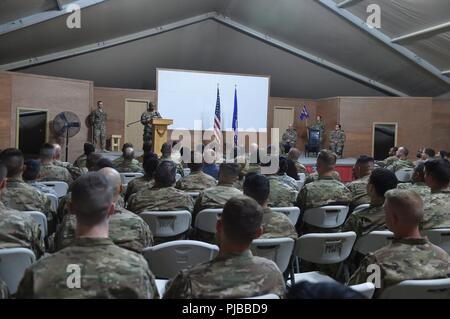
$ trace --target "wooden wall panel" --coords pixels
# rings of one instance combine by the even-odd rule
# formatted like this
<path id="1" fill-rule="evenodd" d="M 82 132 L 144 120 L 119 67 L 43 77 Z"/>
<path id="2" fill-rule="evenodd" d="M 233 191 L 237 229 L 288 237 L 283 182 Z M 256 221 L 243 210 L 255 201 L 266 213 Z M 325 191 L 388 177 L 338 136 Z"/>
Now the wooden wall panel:
<path id="1" fill-rule="evenodd" d="M 325 125 L 325 131 L 323 141 L 323 147 L 328 147 L 329 143 L 328 136 L 329 132 L 335 129 L 335 125 L 340 121 L 340 98 L 339 97 L 335 98 L 323 99 L 318 100 L 317 115 L 321 115 Z M 317 122 L 315 117 L 310 120 L 311 124 Z M 346 154 L 343 155 L 346 156 Z"/>
<path id="2" fill-rule="evenodd" d="M 4 149 L 9 147 L 11 142 L 11 120 L 10 122 L 11 114 L 11 75 L 5 72 L 0 72 L 0 149 Z"/>
<path id="3" fill-rule="evenodd" d="M 443 150 L 450 151 L 450 99 L 434 99 L 432 102 L 432 119 L 431 130 L 430 135 L 431 145 L 436 151 Z"/>

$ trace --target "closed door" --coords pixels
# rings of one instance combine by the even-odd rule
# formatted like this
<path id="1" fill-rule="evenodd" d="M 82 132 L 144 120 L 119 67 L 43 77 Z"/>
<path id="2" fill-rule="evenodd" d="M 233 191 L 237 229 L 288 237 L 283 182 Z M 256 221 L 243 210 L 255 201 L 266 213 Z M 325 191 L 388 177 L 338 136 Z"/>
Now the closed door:
<path id="1" fill-rule="evenodd" d="M 273 128 L 279 128 L 279 139 L 281 140 L 283 134 L 288 127 L 293 124 L 294 120 L 294 108 L 292 107 L 275 107 L 274 112 L 274 117 Z"/>
<path id="2" fill-rule="evenodd" d="M 142 113 L 146 111 L 148 105 L 148 101 L 144 100 L 126 100 L 125 111 L 125 134 L 124 139 L 120 142 L 125 143 L 125 142 L 133 144 L 135 150 L 142 150 L 143 138 L 143 131 L 144 127 L 140 122 L 127 126 L 127 124 L 140 120 Z"/>

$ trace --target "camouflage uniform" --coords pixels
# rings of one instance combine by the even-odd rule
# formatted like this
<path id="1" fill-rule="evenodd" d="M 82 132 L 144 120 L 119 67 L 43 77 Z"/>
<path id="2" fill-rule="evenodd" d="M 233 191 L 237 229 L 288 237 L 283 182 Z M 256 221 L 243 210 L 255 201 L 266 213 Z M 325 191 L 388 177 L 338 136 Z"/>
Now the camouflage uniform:
<path id="1" fill-rule="evenodd" d="M 99 140 L 100 140 L 100 146 L 102 150 L 104 150 L 106 145 L 106 127 L 107 115 L 105 111 L 98 108 L 90 114 L 90 121 L 94 135 L 94 145 L 97 145 Z"/>
<path id="2" fill-rule="evenodd" d="M 124 198 L 125 202 L 129 202 L 128 201 L 131 196 L 132 195 L 145 188 L 151 188 L 153 187 L 155 182 L 153 178 L 150 178 L 144 175 L 144 176 L 132 179 L 127 185 L 126 193 L 125 194 Z"/>
<path id="3" fill-rule="evenodd" d="M 184 191 L 191 192 L 200 192 L 206 189 L 217 185 L 217 181 L 211 176 L 206 174 L 201 171 L 196 172 L 192 172 L 187 176 L 181 179 L 177 183 L 176 188 Z"/>
<path id="4" fill-rule="evenodd" d="M 69 171 L 66 168 L 52 164 L 41 164 L 40 174 L 39 177 L 39 181 L 59 181 L 66 182 L 69 186 L 73 181 Z"/>
<path id="5" fill-rule="evenodd" d="M 299 191 L 299 188 L 297 183 L 295 179 L 289 176 L 285 173 L 283 175 L 279 175 L 279 180 L 288 186 L 296 190 L 297 191 Z"/>
<path id="6" fill-rule="evenodd" d="M 53 163 L 56 166 L 62 167 L 68 170 L 73 180 L 77 179 L 77 178 L 86 173 L 87 173 L 87 169 L 85 168 L 80 168 L 75 166 L 68 162 L 64 162 L 56 160 L 54 160 Z"/>
<path id="7" fill-rule="evenodd" d="M 366 282 L 371 272 L 366 272 L 369 265 L 375 264 L 380 267 L 381 281 L 381 287 L 375 291 L 374 298 L 380 297 L 383 290 L 404 280 L 418 280 L 446 278 L 450 276 L 450 271 L 449 264 L 450 260 L 448 254 L 440 248 L 432 244 L 425 238 L 404 238 L 400 239 L 394 239 L 391 244 L 375 252 L 370 254 L 365 258 L 357 271 L 351 277 L 349 283 L 351 285 L 360 284 Z"/>
<path id="8" fill-rule="evenodd" d="M 6 208 L 3 203 L 0 202 L 0 248 L 7 248 L 20 247 L 27 248 L 33 251 L 38 259 L 45 251 L 45 246 L 43 241 L 41 238 L 41 232 L 39 226 L 31 216 Z"/>
<path id="9" fill-rule="evenodd" d="M 8 299 L 9 295 L 8 287 L 7 286 L 5 282 L 0 278 L 0 300 L 7 299 Z"/>
<path id="10" fill-rule="evenodd" d="M 249 249 L 239 254 L 223 254 L 209 262 L 197 265 L 189 269 L 182 270 L 168 285 L 164 298 L 171 299 L 217 299 L 221 298 L 225 299 L 243 298 L 263 295 L 268 294 L 275 294 L 283 298 L 285 291 L 285 286 L 283 277 L 275 263 L 269 260 L 262 258 L 253 256 Z"/>
<path id="11" fill-rule="evenodd" d="M 395 161 L 390 165 L 386 168 L 394 172 L 396 172 L 399 170 L 407 168 L 414 168 L 414 163 L 409 160 L 403 160 L 397 159 L 399 160 Z"/>
<path id="12" fill-rule="evenodd" d="M 293 161 L 297 170 L 297 173 L 303 173 L 307 174 L 307 170 L 306 167 L 297 161 Z"/>
<path id="13" fill-rule="evenodd" d="M 376 163 L 379 167 L 383 167 L 384 168 L 390 166 L 395 162 L 399 160 L 400 159 L 396 156 L 391 156 L 382 161 L 377 161 Z"/>
<path id="14" fill-rule="evenodd" d="M 343 231 L 354 231 L 358 237 L 366 235 L 372 231 L 378 230 L 386 228 L 385 213 L 383 207 L 383 201 L 378 203 L 373 203 L 367 208 L 361 210 L 350 215 L 345 223 L 343 227 Z"/>
<path id="15" fill-rule="evenodd" d="M 87 156 L 84 154 L 82 154 L 74 161 L 73 166 L 80 168 L 86 168 L 86 166 Z"/>
<path id="16" fill-rule="evenodd" d="M 319 180 L 319 174 L 316 172 L 314 172 L 307 177 L 305 181 L 305 185 L 309 183 L 314 182 Z M 337 171 L 333 171 L 332 174 L 333 179 L 340 182 L 341 180 L 340 175 Z"/>
<path id="17" fill-rule="evenodd" d="M 414 191 L 420 195 L 425 202 L 431 194 L 431 190 L 426 183 L 422 182 L 418 182 L 416 183 L 399 183 L 397 187 L 399 189 L 413 190 Z"/>
<path id="18" fill-rule="evenodd" d="M 161 162 L 165 161 L 169 161 L 173 162 L 176 166 L 176 173 L 180 175 L 182 176 L 180 177 L 184 177 L 184 171 L 183 164 L 174 160 L 171 158 L 161 158 L 160 160 Z"/>
<path id="19" fill-rule="evenodd" d="M 270 175 L 266 177 L 269 179 L 270 187 L 270 191 L 268 201 L 268 205 L 271 207 L 290 207 L 294 206 L 296 199 L 297 193 L 298 193 L 296 189 L 291 187 L 287 185 L 282 181 L 280 180 L 279 176 L 275 175 Z"/>
<path id="20" fill-rule="evenodd" d="M 286 215 L 282 213 L 273 211 L 269 208 L 265 208 L 263 216 L 263 234 L 259 238 L 263 239 L 266 238 L 279 238 L 288 237 L 293 239 L 297 239 L 298 235 L 296 231 L 294 226 Z"/>
<path id="21" fill-rule="evenodd" d="M 126 160 L 121 156 L 112 162 L 114 167 L 118 172 L 123 173 L 143 173 L 143 169 L 140 163 L 135 159 L 130 160 L 132 161 Z"/>
<path id="22" fill-rule="evenodd" d="M 421 228 L 426 230 L 431 229 L 446 228 L 450 228 L 450 190 L 448 189 L 437 192 L 431 193 L 431 194 L 424 203 L 424 216 L 421 224 Z"/>
<path id="23" fill-rule="evenodd" d="M 357 207 L 360 205 L 365 204 L 369 204 L 370 202 L 370 198 L 367 193 L 367 186 L 369 181 L 370 175 L 365 175 L 367 176 L 362 177 L 347 184 L 347 188 L 349 189 L 352 194 L 352 198 L 353 198 L 350 204 L 350 211 L 352 211 Z"/>
<path id="24" fill-rule="evenodd" d="M 153 275 L 149 269 L 146 260 L 140 255 L 117 246 L 108 238 L 97 238 L 81 237 L 74 240 L 72 245 L 56 253 L 42 259 L 27 269 L 18 289 L 17 297 L 29 299 L 39 298 L 44 299 L 101 299 L 105 298 L 136 299 L 147 299 L 158 298 L 158 293 Z M 69 265 L 77 265 L 81 270 L 81 289 L 68 288 L 71 273 Z"/>
<path id="25" fill-rule="evenodd" d="M 144 125 L 144 130 L 143 139 L 144 143 L 148 142 L 152 143 L 152 126 L 150 123 L 151 120 L 155 118 L 162 118 L 158 111 L 145 111 L 141 116 L 141 124 Z"/>
<path id="26" fill-rule="evenodd" d="M 242 195 L 242 192 L 234 187 L 230 184 L 219 183 L 218 185 L 204 190 L 198 197 L 195 203 L 194 210 L 194 218 L 201 210 L 208 209 L 223 208 L 226 203 L 230 198 Z"/>
<path id="27" fill-rule="evenodd" d="M 329 134 L 330 150 L 333 152 L 338 155 L 342 155 L 343 150 L 346 138 L 346 136 L 343 130 L 334 130 Z"/>
<path id="28" fill-rule="evenodd" d="M 109 236 L 114 243 L 122 248 L 136 252 L 141 253 L 144 248 L 153 246 L 153 237 L 148 225 L 142 218 L 131 212 L 119 207 L 112 216 L 109 223 Z M 55 236 L 55 250 L 58 251 L 70 245 L 76 236 L 76 216 L 72 214 L 66 215 Z"/>
<path id="29" fill-rule="evenodd" d="M 50 194 L 58 197 L 58 195 L 57 194 L 53 188 L 49 187 L 42 183 L 37 181 L 26 181 L 27 184 L 35 188 L 44 194 Z"/>
<path id="30" fill-rule="evenodd" d="M 284 133 L 282 136 L 282 140 L 281 143 L 283 147 L 282 149 L 284 152 L 285 153 L 287 152 L 287 148 L 289 149 L 296 146 L 297 140 L 297 133 L 296 129 L 292 128 L 288 128 Z"/>
<path id="31" fill-rule="evenodd" d="M 173 187 L 160 188 L 154 187 L 150 189 L 144 189 L 132 195 L 129 200 L 129 204 L 127 208 L 131 211 L 138 214 L 145 211 L 169 211 L 186 210 L 192 212 L 194 205 L 193 199 L 187 194 Z"/>

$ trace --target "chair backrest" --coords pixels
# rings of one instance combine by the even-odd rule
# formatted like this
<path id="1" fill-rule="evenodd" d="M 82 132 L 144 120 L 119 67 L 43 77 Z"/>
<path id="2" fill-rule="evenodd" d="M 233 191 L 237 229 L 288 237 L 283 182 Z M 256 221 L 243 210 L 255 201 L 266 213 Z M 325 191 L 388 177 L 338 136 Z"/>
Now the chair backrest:
<path id="1" fill-rule="evenodd" d="M 399 182 L 407 182 L 411 181 L 411 178 L 413 174 L 413 168 L 404 168 L 395 172 L 395 174 Z"/>
<path id="2" fill-rule="evenodd" d="M 48 224 L 46 216 L 42 213 L 37 211 L 25 211 L 27 212 L 22 212 L 32 217 L 37 223 L 38 224 L 41 231 L 41 238 L 43 239 L 47 236 L 48 232 Z"/>
<path id="3" fill-rule="evenodd" d="M 139 216 L 144 219 L 149 226 L 151 230 L 154 237 L 170 237 L 179 235 L 184 233 L 188 231 L 191 224 L 192 216 L 190 212 L 186 210 L 180 211 L 148 211 L 140 213 Z"/>
<path id="4" fill-rule="evenodd" d="M 132 180 L 136 178 L 142 177 L 145 176 L 141 173 L 120 173 L 122 185 L 128 185 L 128 183 Z"/>
<path id="5" fill-rule="evenodd" d="M 211 233 L 216 233 L 216 227 L 217 221 L 220 217 L 222 213 L 223 209 L 219 208 L 220 209 L 206 209 L 199 212 L 195 218 L 194 224 L 195 228 L 196 228 L 203 231 Z"/>
<path id="6" fill-rule="evenodd" d="M 300 258 L 307 261 L 318 264 L 332 264 L 341 262 L 348 258 L 352 250 L 352 248 L 356 239 L 356 232 L 343 232 L 341 233 L 317 233 L 302 235 L 297 241 L 295 249 L 295 255 Z"/>
<path id="7" fill-rule="evenodd" d="M 281 272 L 284 272 L 288 267 L 291 255 L 292 255 L 295 242 L 292 238 L 273 238 L 269 239 L 257 239 L 252 241 L 251 248 L 252 253 L 256 256 L 263 257 L 273 261 L 276 263 Z"/>
<path id="8" fill-rule="evenodd" d="M 60 198 L 66 195 L 68 191 L 68 187 L 69 188 L 67 183 L 62 181 L 43 181 L 42 183 L 49 187 L 53 188 L 57 194 L 58 197 Z"/>
<path id="9" fill-rule="evenodd" d="M 185 168 L 183 169 L 184 173 L 184 176 L 186 176 L 190 175 L 191 171 L 190 168 Z"/>
<path id="10" fill-rule="evenodd" d="M 169 280 L 165 279 L 155 279 L 155 283 L 158 291 L 161 298 L 164 296 L 166 290 L 166 286 Z"/>
<path id="11" fill-rule="evenodd" d="M 374 252 L 386 246 L 390 243 L 394 236 L 394 234 L 390 231 L 387 230 L 383 231 L 373 231 L 361 237 L 356 241 L 354 249 L 362 254 L 366 255 L 372 252 Z"/>
<path id="12" fill-rule="evenodd" d="M 418 280 L 407 280 L 400 283 L 387 288 L 381 293 L 380 298 L 383 299 L 450 299 L 450 278 L 446 278 L 444 279 Z"/>
<path id="13" fill-rule="evenodd" d="M 344 223 L 347 216 L 349 210 L 349 206 L 342 206 L 325 206 L 316 208 L 308 209 L 304 212 L 303 217 L 303 221 L 308 224 L 318 227 L 323 228 L 335 228 L 340 226 Z"/>
<path id="14" fill-rule="evenodd" d="M 242 298 L 243 299 L 280 299 L 280 297 L 278 295 L 274 294 L 264 294 L 266 295 L 254 296 L 256 297 Z"/>
<path id="15" fill-rule="evenodd" d="M 348 287 L 358 292 L 362 295 L 366 297 L 368 299 L 372 299 L 373 296 L 375 291 L 375 285 L 371 282 L 368 282 L 360 284 L 351 286 Z"/>
<path id="16" fill-rule="evenodd" d="M 300 209 L 297 207 L 271 207 L 272 212 L 273 211 L 282 213 L 286 215 L 290 220 L 293 225 L 295 225 L 297 222 L 299 218 L 300 214 Z"/>
<path id="17" fill-rule="evenodd" d="M 441 229 L 423 230 L 421 235 L 428 237 L 429 240 L 434 244 L 438 246 L 450 254 L 450 228 L 443 228 Z"/>
<path id="18" fill-rule="evenodd" d="M 200 194 L 200 192 L 184 192 L 187 194 L 192 197 L 194 201 L 195 201 Z"/>
<path id="19" fill-rule="evenodd" d="M 58 197 L 54 195 L 49 193 L 45 193 L 44 195 L 50 200 L 50 203 L 52 211 L 57 211 L 58 207 L 59 201 Z"/>
<path id="20" fill-rule="evenodd" d="M 153 274 L 158 278 L 162 278 L 166 279 L 174 277 L 181 270 L 202 263 L 210 261 L 218 254 L 219 250 L 218 246 L 198 241 L 186 240 L 180 240 L 178 241 L 173 241 L 146 248 L 143 251 L 143 255 L 146 259 Z"/>
<path id="21" fill-rule="evenodd" d="M 7 284 L 8 288 L 10 294 L 15 294 L 26 269 L 32 264 L 34 263 L 36 259 L 34 254 L 31 250 L 24 248 L 7 248 L 3 249 L 0 249 L 0 278 Z"/>
<path id="22" fill-rule="evenodd" d="M 181 180 L 182 176 L 180 175 L 182 174 L 176 173 L 176 181 L 179 182 L 177 181 Z"/>
<path id="23" fill-rule="evenodd" d="M 299 180 L 303 183 L 305 182 L 306 178 L 306 174 L 304 173 L 298 173 Z"/>
<path id="24" fill-rule="evenodd" d="M 354 208 L 353 212 L 352 213 L 352 214 L 358 212 L 362 210 L 370 207 L 370 204 L 362 204 Z"/>

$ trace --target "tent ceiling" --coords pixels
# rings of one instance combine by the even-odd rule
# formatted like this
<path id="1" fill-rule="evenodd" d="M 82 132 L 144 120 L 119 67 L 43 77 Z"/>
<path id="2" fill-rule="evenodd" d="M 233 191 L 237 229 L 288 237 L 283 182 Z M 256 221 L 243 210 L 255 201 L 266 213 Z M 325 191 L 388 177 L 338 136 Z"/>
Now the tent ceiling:
<path id="1" fill-rule="evenodd" d="M 391 48 L 332 12 L 314 0 L 188 0 L 107 0 L 82 10 L 82 29 L 70 31 L 65 25 L 66 16 L 62 16 L 12 32 L 0 35 L 0 67 L 18 61 L 100 42 L 214 11 L 250 28 L 292 46 L 409 95 L 420 96 L 436 96 L 449 93 L 450 85 L 395 51 Z M 154 68 L 161 67 L 196 69 L 229 72 L 244 72 L 272 75 L 272 95 L 317 98 L 335 95 L 375 95 L 384 94 L 370 87 L 331 71 L 241 32 L 212 19 L 203 22 L 113 47 L 35 66 L 25 67 L 18 71 L 95 80 L 96 85 L 136 88 L 154 88 Z M 450 2 L 446 0 L 364 0 L 350 2 L 344 8 L 361 19 L 366 19 L 366 8 L 369 3 L 379 3 L 382 9 L 382 32 L 393 38 L 450 21 Z M 442 71 L 450 69 L 450 32 L 443 30 L 436 33 L 402 42 L 401 44 Z M 55 9 L 57 1 L 20 1 L 6 0 L 0 6 L 0 24 L 35 12 Z M 126 69 L 118 71 L 117 65 L 121 65 L 126 60 Z M 59 1 L 66 5 L 71 1 Z M 335 0 L 338 4 L 344 0 Z"/>

